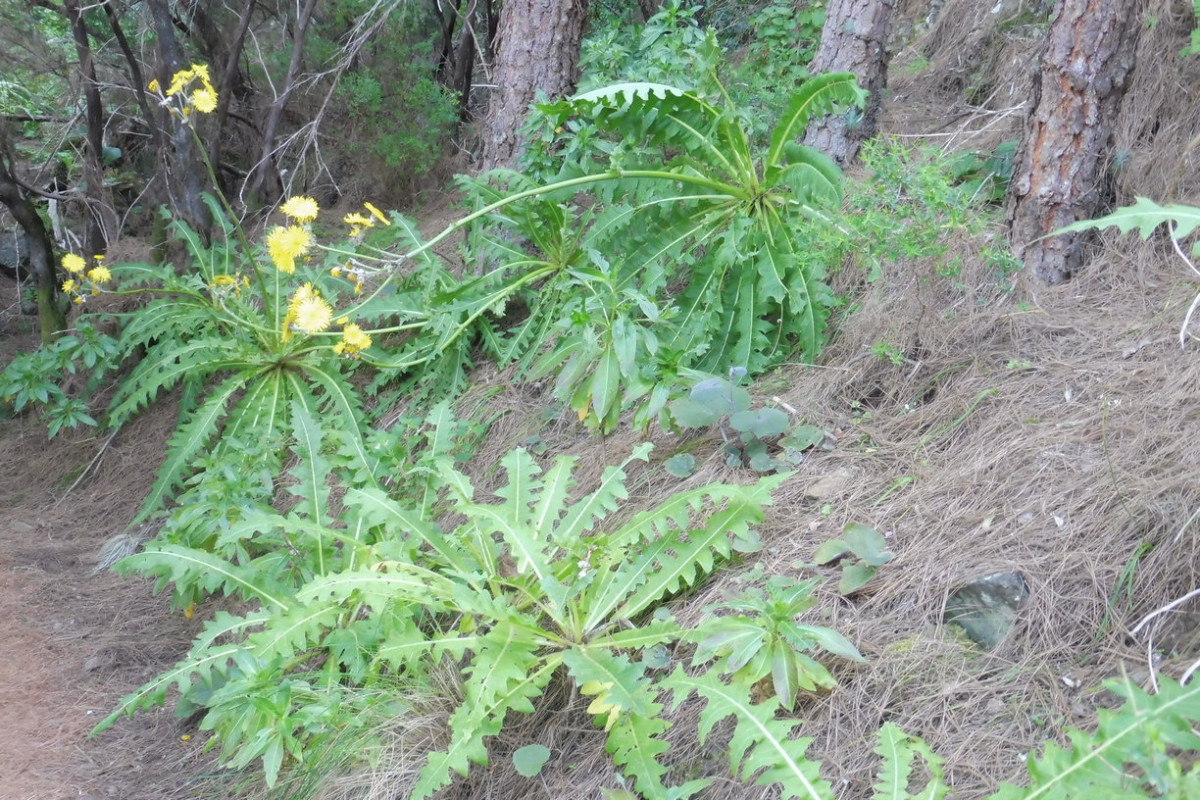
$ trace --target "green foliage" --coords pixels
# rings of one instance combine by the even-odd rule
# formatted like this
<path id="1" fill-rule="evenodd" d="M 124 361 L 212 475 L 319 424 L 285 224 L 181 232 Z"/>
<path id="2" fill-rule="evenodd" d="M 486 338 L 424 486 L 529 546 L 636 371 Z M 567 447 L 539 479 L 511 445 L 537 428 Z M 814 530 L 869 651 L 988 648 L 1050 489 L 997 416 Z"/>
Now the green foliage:
<path id="1" fill-rule="evenodd" d="M 907 735 L 891 722 L 885 722 L 880 728 L 876 752 L 884 759 L 872 790 L 874 800 L 940 800 L 950 791 L 946 785 L 942 759 L 932 752 L 928 745 L 918 737 Z M 913 761 L 919 758 L 924 764 L 930 776 L 922 789 L 914 794 L 908 792 L 912 777 Z"/>
<path id="2" fill-rule="evenodd" d="M 707 427 L 717 424 L 725 442 L 726 464 L 732 467 L 746 465 L 758 472 L 770 472 L 788 469 L 803 461 L 803 450 L 824 442 L 824 432 L 811 426 L 793 426 L 787 413 L 775 408 L 751 409 L 750 395 L 746 390 L 725 379 L 713 377 L 698 381 L 685 396 L 668 405 L 672 420 L 681 427 Z M 770 455 L 776 442 L 782 449 L 782 460 Z"/>
<path id="3" fill-rule="evenodd" d="M 854 594 L 874 577 L 877 568 L 890 561 L 893 556 L 887 549 L 886 539 L 874 529 L 857 523 L 850 523 L 844 527 L 842 538 L 823 543 L 814 554 L 814 561 L 819 565 L 838 564 L 843 572 L 839 584 L 839 591 L 845 595 Z"/>
<path id="4" fill-rule="evenodd" d="M 577 164 L 563 163 L 559 186 L 596 186 L 594 198 L 606 203 L 603 213 L 574 214 L 593 223 L 586 240 L 575 237 L 580 260 L 588 259 L 587 291 L 569 293 L 579 303 L 559 326 L 567 334 L 541 363 L 541 373 L 561 368 L 555 394 L 595 427 L 610 431 L 621 408 L 638 403 L 635 422 L 649 423 L 664 407 L 672 383 L 696 370 L 721 373 L 736 366 L 756 375 L 797 348 L 809 359 L 819 352 L 833 295 L 824 281 L 826 266 L 815 253 L 798 248 L 795 231 L 808 225 L 827 226 L 841 197 L 841 172 L 824 154 L 792 142 L 811 116 L 863 100 L 850 75 L 823 75 L 805 82 L 782 114 L 764 151 L 755 150 L 736 110 L 715 106 L 698 95 L 658 83 L 621 83 L 540 108 L 557 131 L 580 119 L 593 125 L 613 142 L 589 163 L 606 171 L 580 175 Z M 534 243 L 540 234 L 524 221 L 563 215 L 562 200 L 552 200 L 548 186 L 543 203 L 555 207 L 513 221 L 521 236 Z M 601 248 L 593 245 L 620 237 L 620 246 Z M 681 294 L 673 287 L 685 280 Z"/>
<path id="5" fill-rule="evenodd" d="M 452 529 L 431 519 L 436 496 L 419 505 L 403 504 L 369 483 L 350 482 L 337 515 L 328 503 L 332 474 L 322 468 L 319 428 L 295 413 L 293 492 L 301 500 L 287 515 L 264 508 L 251 512 L 219 538 L 242 543 L 231 558 L 196 548 L 157 543 L 122 562 L 121 568 L 156 575 L 160 582 L 191 582 L 206 591 L 224 591 L 258 601 L 258 609 L 238 618 L 221 613 L 210 622 L 185 661 L 129 697 L 100 727 L 108 726 L 120 713 L 162 702 L 170 684 L 182 691 L 181 712 L 205 709 L 204 727 L 218 733 L 226 760 L 242 765 L 259 758 L 271 782 L 284 758 L 300 759 L 307 741 L 343 718 L 334 709 L 345 691 L 390 679 L 418 682 L 446 658 L 463 663 L 462 701 L 450 719 L 450 744 L 427 759 L 412 797 L 427 797 L 472 764 L 487 762 L 486 739 L 499 733 L 509 712 L 529 712 L 551 679 L 569 679 L 592 702 L 589 709 L 608 732 L 608 751 L 647 798 L 686 797 L 702 783 L 669 790 L 659 758 L 667 749 L 660 705 L 662 645 L 700 637 L 657 608 L 663 601 L 705 579 L 723 559 L 759 548 L 753 529 L 780 478 L 766 478 L 749 487 L 714 484 L 678 494 L 611 525 L 625 498 L 626 469 L 631 460 L 646 460 L 650 447 L 643 444 L 624 464 L 606 469 L 597 488 L 579 497 L 574 490 L 574 458 L 559 458 L 543 473 L 526 450 L 515 450 L 500 462 L 507 479 L 492 502 L 480 501 L 467 477 L 453 468 L 447 449 L 425 451 L 422 468 L 393 466 L 411 474 L 435 474 Z M 779 629 L 805 675 L 828 672 L 798 651 L 819 645 L 843 655 L 858 656 L 848 642 L 827 629 L 790 625 L 781 617 L 803 605 L 801 592 L 776 585 L 762 611 Z M 768 725 L 760 735 L 747 727 L 738 746 L 794 747 L 771 740 L 785 729 Z M 437 447 L 439 423 L 433 418 L 426 433 L 427 448 Z M 280 535 L 287 551 L 260 546 Z M 744 670 L 733 684 L 757 681 Z M 753 756 L 743 769 L 748 776 L 758 768 Z"/>
<path id="6" fill-rule="evenodd" d="M 51 439 L 64 428 L 75 428 L 80 425 L 96 426 L 97 422 L 92 416 L 86 400 L 102 383 L 108 372 L 116 364 L 117 341 L 86 321 L 79 321 L 73 331 L 34 351 L 17 357 L 0 374 L 0 397 L 14 414 L 33 407 L 44 409 Z M 76 385 L 74 389 L 63 391 L 68 383 Z"/>
<path id="7" fill-rule="evenodd" d="M 434 67 L 427 43 L 415 44 L 398 32 L 390 37 L 380 37 L 369 58 L 341 78 L 336 96 L 344 105 L 344 116 L 332 124 L 337 128 L 346 128 L 342 134 L 364 144 L 355 168 L 368 170 L 374 164 L 409 186 L 432 168 L 443 150 L 445 138 L 459 119 L 458 100 L 447 88 L 433 79 Z"/>
<path id="8" fill-rule="evenodd" d="M 789 712 L 793 710 L 798 692 L 833 688 L 837 683 L 825 667 L 805 653 L 820 647 L 839 657 L 856 661 L 864 660 L 856 648 L 843 636 L 827 628 L 797 623 L 797 617 L 816 603 L 811 593 L 819 581 L 799 582 L 788 576 L 776 575 L 767 579 L 763 588 L 749 587 L 730 601 L 710 606 L 707 611 L 730 610 L 739 613 L 723 616 L 710 616 L 703 621 L 693 635 L 697 645 L 693 660 L 693 666 L 716 660 L 716 668 L 723 674 L 732 674 L 737 682 L 753 685 L 769 677 L 775 694 Z"/>
<path id="9" fill-rule="evenodd" d="M 989 800 L 1031 800 L 1059 798 L 1171 798 L 1175 800 L 1200 797 L 1200 771 L 1191 755 L 1200 750 L 1200 741 L 1195 727 L 1200 718 L 1200 685 L 1196 682 L 1181 686 L 1168 678 L 1158 677 L 1159 692 L 1149 695 L 1128 678 L 1106 682 L 1107 688 L 1126 700 L 1118 711 L 1100 710 L 1098 730 L 1093 734 L 1073 730 L 1068 733 L 1069 747 L 1048 743 L 1038 759 L 1031 754 L 1028 763 L 1031 784 L 1028 789 L 1005 784 Z"/>
<path id="10" fill-rule="evenodd" d="M 995 214 L 986 204 L 996 197 L 1002 197 L 1011 166 L 1011 156 L 1004 144 L 994 154 L 960 153 L 948 158 L 937 150 L 924 151 L 904 148 L 881 139 L 865 143 L 860 156 L 871 177 L 848 185 L 846 211 L 840 223 L 851 232 L 845 241 L 855 243 L 852 249 L 839 249 L 843 257 L 852 257 L 875 280 L 889 263 L 929 258 L 940 262 L 937 271 L 943 277 L 955 279 L 961 270 L 960 256 L 950 254 L 952 237 L 963 233 L 984 239 L 990 238 L 987 228 Z M 981 247 L 980 257 L 997 266 L 997 278 L 1006 279 L 1018 268 L 1004 244 L 988 242 Z M 830 248 L 833 243 L 815 243 L 817 247 Z"/>

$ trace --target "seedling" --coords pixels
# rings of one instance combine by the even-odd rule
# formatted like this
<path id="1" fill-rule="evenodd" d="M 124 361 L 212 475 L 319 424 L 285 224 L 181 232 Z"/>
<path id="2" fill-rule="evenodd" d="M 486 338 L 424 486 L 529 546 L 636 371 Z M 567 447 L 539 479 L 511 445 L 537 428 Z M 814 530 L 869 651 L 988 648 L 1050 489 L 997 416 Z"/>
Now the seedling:
<path id="1" fill-rule="evenodd" d="M 886 549 L 887 543 L 883 535 L 874 529 L 857 523 L 850 523 L 844 528 L 842 538 L 826 542 L 819 547 L 814 555 L 814 561 L 819 565 L 841 565 L 842 576 L 837 589 L 844 595 L 853 594 L 869 582 L 875 574 L 878 567 L 890 561 L 894 554 Z"/>
<path id="2" fill-rule="evenodd" d="M 698 382 L 687 396 L 672 403 L 670 409 L 674 422 L 683 427 L 706 427 L 716 424 L 722 434 L 727 465 L 733 467 L 745 465 L 758 472 L 773 472 L 792 468 L 803 461 L 803 451 L 825 441 L 825 431 L 812 426 L 792 426 L 789 416 L 782 410 L 769 407 L 752 409 L 749 391 L 723 378 L 715 377 Z M 782 448 L 782 458 L 772 456 L 772 443 Z M 668 463 L 668 471 L 677 474 L 671 467 L 683 465 Z"/>

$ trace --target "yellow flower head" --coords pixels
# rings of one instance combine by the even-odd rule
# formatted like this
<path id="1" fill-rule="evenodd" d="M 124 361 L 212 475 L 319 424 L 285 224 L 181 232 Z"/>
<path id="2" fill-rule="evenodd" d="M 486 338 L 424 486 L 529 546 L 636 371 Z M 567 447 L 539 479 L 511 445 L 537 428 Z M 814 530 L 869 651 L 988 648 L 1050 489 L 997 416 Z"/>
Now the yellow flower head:
<path id="1" fill-rule="evenodd" d="M 366 229 L 374 227 L 374 219 L 359 213 L 350 213 L 343 218 L 343 222 L 352 226 L 350 236 L 356 236 Z"/>
<path id="2" fill-rule="evenodd" d="M 377 219 L 385 226 L 389 226 L 391 222 L 383 213 L 383 212 L 371 203 L 366 201 L 363 206 Z"/>
<path id="3" fill-rule="evenodd" d="M 188 115 L 191 109 L 187 106 L 193 107 L 201 113 L 210 113 L 217 108 L 217 93 L 211 81 L 210 74 L 206 65 L 200 64 L 193 64 L 190 68 L 177 72 L 173 77 L 170 85 L 165 92 L 165 97 L 173 97 L 183 92 L 195 82 L 199 81 L 199 85 L 187 99 L 187 104 L 182 109 L 184 116 Z M 155 87 L 150 91 L 156 91 Z"/>
<path id="4" fill-rule="evenodd" d="M 290 314 L 294 316 L 300 304 L 308 300 L 319 297 L 319 295 L 316 291 L 311 283 L 305 283 L 294 292 L 292 297 L 289 301 L 288 309 Z"/>
<path id="5" fill-rule="evenodd" d="M 329 327 L 333 318 L 333 310 L 328 302 L 313 293 L 313 295 L 302 300 L 296 304 L 294 312 L 294 326 L 303 332 L 311 334 L 323 331 Z"/>
<path id="6" fill-rule="evenodd" d="M 75 291 L 78 287 L 78 283 L 73 279 L 69 279 L 64 281 L 61 288 L 63 292 L 69 294 Z"/>
<path id="7" fill-rule="evenodd" d="M 334 352 L 340 355 L 345 355 L 351 357 L 357 357 L 359 352 L 369 348 L 372 343 L 371 337 L 367 334 L 356 324 L 351 323 L 344 326 L 341 340 L 334 347 Z"/>
<path id="8" fill-rule="evenodd" d="M 190 102 L 194 106 L 196 110 L 202 113 L 211 113 L 215 111 L 217 107 L 217 96 L 216 92 L 205 88 L 200 88 L 193 92 L 190 98 Z"/>
<path id="9" fill-rule="evenodd" d="M 317 202 L 312 198 L 304 196 L 295 196 L 288 199 L 280 208 L 281 212 L 295 221 L 302 223 L 310 222 L 316 219 L 319 209 Z"/>
<path id="10" fill-rule="evenodd" d="M 147 89 L 152 93 L 158 93 L 161 89 L 158 79 L 154 79 L 148 84 Z"/>
<path id="11" fill-rule="evenodd" d="M 79 255 L 72 253 L 68 253 L 62 257 L 62 267 L 68 272 L 74 274 L 80 274 L 86 269 L 86 261 Z"/>
<path id="12" fill-rule="evenodd" d="M 87 277 L 94 283 L 101 284 L 111 280 L 112 276 L 110 270 L 102 266 L 97 266 L 87 272 Z"/>
<path id="13" fill-rule="evenodd" d="M 237 283 L 237 279 L 232 276 L 225 274 L 215 275 L 211 284 L 216 287 L 220 287 L 234 285 Z"/>
<path id="14" fill-rule="evenodd" d="M 269 256 L 274 264 L 280 271 L 290 274 L 295 272 L 295 260 L 307 253 L 311 246 L 312 240 L 311 234 L 304 228 L 293 225 L 288 227 L 277 226 L 268 233 L 267 242 Z"/>

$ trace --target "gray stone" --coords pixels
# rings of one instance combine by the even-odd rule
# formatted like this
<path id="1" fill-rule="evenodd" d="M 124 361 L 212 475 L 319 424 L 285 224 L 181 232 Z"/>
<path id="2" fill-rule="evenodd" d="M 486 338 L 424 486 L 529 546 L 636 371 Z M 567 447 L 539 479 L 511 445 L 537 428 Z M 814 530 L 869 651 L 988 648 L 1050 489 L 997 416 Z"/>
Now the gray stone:
<path id="1" fill-rule="evenodd" d="M 22 277 L 28 275 L 29 259 L 29 247 L 24 233 L 18 230 L 8 229 L 0 229 L 0 270 L 12 277 L 17 278 L 19 272 Z"/>
<path id="2" fill-rule="evenodd" d="M 944 615 L 945 622 L 959 625 L 971 640 L 988 649 L 997 647 L 1011 629 L 1018 613 L 1027 602 L 1029 590 L 1022 574 L 1018 572 L 1002 572 L 988 575 L 971 581 L 952 592 L 947 600 Z"/>
<path id="3" fill-rule="evenodd" d="M 823 476 L 806 488 L 804 493 L 806 498 L 814 500 L 823 500 L 835 498 L 843 494 L 849 487 L 856 476 L 855 472 L 851 469 L 846 467 L 841 467 Z"/>

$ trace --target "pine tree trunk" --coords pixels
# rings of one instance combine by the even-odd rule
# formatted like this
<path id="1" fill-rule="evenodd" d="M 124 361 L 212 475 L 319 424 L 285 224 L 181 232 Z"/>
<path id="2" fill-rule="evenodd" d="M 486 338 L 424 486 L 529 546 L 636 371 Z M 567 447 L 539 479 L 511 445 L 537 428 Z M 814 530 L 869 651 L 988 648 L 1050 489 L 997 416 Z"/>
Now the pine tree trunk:
<path id="1" fill-rule="evenodd" d="M 816 147 L 843 165 L 853 162 L 862 142 L 875 135 L 883 91 L 887 82 L 887 41 L 896 0 L 830 0 L 826 10 L 826 19 L 817 53 L 810 67 L 810 73 L 850 72 L 856 75 L 860 86 L 870 93 L 865 110 L 855 124 L 848 126 L 845 114 L 827 116 L 810 124 L 805 137 L 805 144 Z"/>
<path id="2" fill-rule="evenodd" d="M 1009 189 L 1007 220 L 1014 251 L 1035 276 L 1049 283 L 1061 283 L 1081 267 L 1085 235 L 1077 234 L 1040 238 L 1063 226 L 1095 215 L 1107 198 L 1105 174 L 1106 157 L 1120 105 L 1133 65 L 1141 17 L 1137 0 L 1061 0 L 1051 22 L 1047 44 L 1034 80 L 1033 100 Z"/>
<path id="3" fill-rule="evenodd" d="M 577 71 L 583 28 L 587 12 L 587 0 L 506 0 L 501 9 L 494 81 L 497 86 L 492 93 L 487 118 L 482 131 L 482 161 L 484 170 L 511 165 L 523 147 L 518 131 L 539 91 L 552 99 L 573 92 L 578 77 Z"/>

